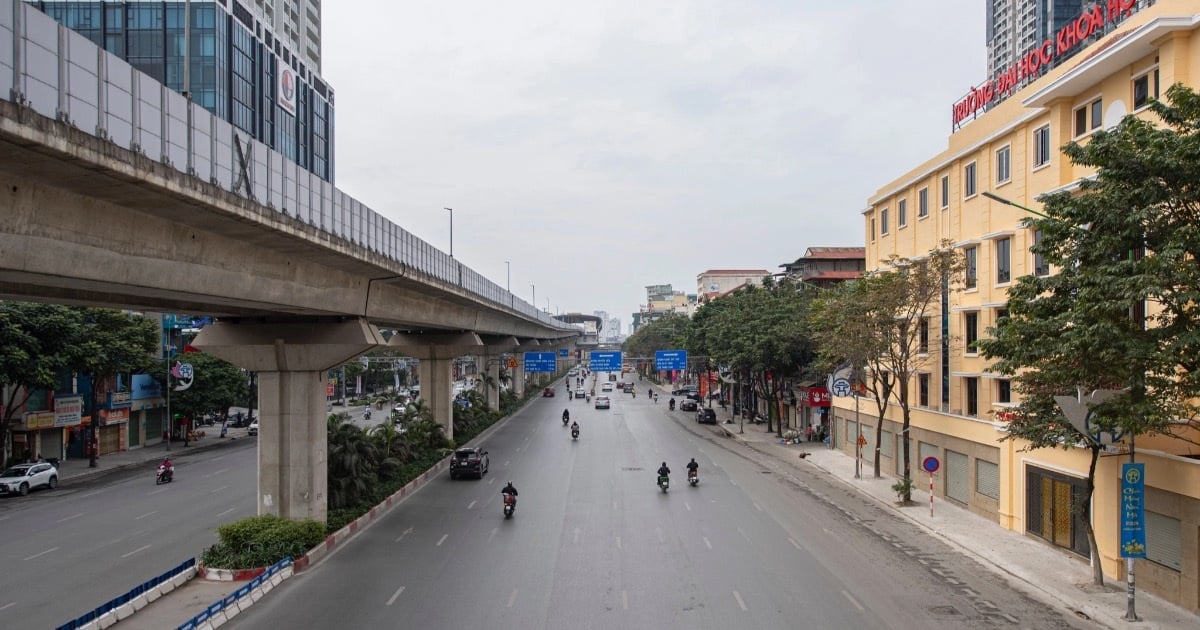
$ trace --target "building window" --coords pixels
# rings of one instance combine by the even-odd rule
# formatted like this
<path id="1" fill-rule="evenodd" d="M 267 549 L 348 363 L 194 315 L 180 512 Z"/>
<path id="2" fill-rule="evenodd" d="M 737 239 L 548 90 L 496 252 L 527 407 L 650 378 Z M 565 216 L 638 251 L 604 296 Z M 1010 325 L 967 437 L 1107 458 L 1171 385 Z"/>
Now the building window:
<path id="1" fill-rule="evenodd" d="M 1011 381 L 1008 379 L 997 379 L 997 402 L 1002 403 L 1012 403 L 1011 390 Z"/>
<path id="2" fill-rule="evenodd" d="M 1150 100 L 1159 98 L 1159 70 L 1156 68 L 1151 71 L 1144 74 L 1138 77 L 1133 80 L 1133 102 L 1135 109 L 1142 107 L 1148 104 Z"/>
<path id="3" fill-rule="evenodd" d="M 978 312 L 969 312 L 964 314 L 964 331 L 966 354 L 977 354 L 978 350 L 977 346 L 978 338 L 978 326 L 979 316 Z"/>
<path id="4" fill-rule="evenodd" d="M 921 354 L 928 354 L 929 350 L 929 333 L 930 327 L 928 318 L 922 318 L 918 323 L 918 338 L 919 342 L 918 351 Z"/>
<path id="5" fill-rule="evenodd" d="M 1040 167 L 1050 163 L 1050 128 L 1048 124 L 1035 130 L 1034 135 L 1034 167 Z"/>
<path id="6" fill-rule="evenodd" d="M 929 374 L 921 373 L 923 374 L 918 374 L 918 405 L 922 407 L 929 407 L 929 395 L 930 381 Z"/>
<path id="7" fill-rule="evenodd" d="M 967 289 L 974 289 L 977 285 L 977 247 L 970 247 L 964 251 L 966 267 L 965 272 L 965 285 Z"/>
<path id="8" fill-rule="evenodd" d="M 978 389 L 978 377 L 967 377 L 965 380 L 965 410 L 967 416 L 978 417 L 979 394 Z"/>
<path id="9" fill-rule="evenodd" d="M 902 199 L 898 201 L 898 207 L 897 224 L 898 228 L 904 228 L 907 224 L 907 213 L 906 200 Z"/>
<path id="10" fill-rule="evenodd" d="M 880 231 L 881 235 L 887 235 L 889 232 L 889 223 L 888 210 L 887 208 L 883 208 L 880 213 Z"/>
<path id="11" fill-rule="evenodd" d="M 870 238 L 871 242 L 874 242 L 876 237 L 876 222 L 875 218 L 870 218 Z"/>
<path id="12" fill-rule="evenodd" d="M 964 167 L 964 198 L 970 198 L 976 194 L 976 163 L 972 162 Z"/>
<path id="13" fill-rule="evenodd" d="M 996 268 L 997 274 L 996 279 L 998 284 L 1008 283 L 1011 279 L 1011 260 L 1010 256 L 1011 244 L 1011 238 L 1006 237 L 996 240 Z"/>
<path id="14" fill-rule="evenodd" d="M 918 217 L 921 218 L 928 216 L 928 188 L 923 188 L 918 191 Z"/>
<path id="15" fill-rule="evenodd" d="M 1102 99 L 1097 99 L 1090 103 L 1074 110 L 1075 137 L 1079 137 L 1100 126 L 1102 114 Z"/>
<path id="16" fill-rule="evenodd" d="M 941 178 L 941 208 L 946 210 L 949 206 L 949 176 L 944 174 Z"/>
<path id="17" fill-rule="evenodd" d="M 1043 277 L 1049 275 L 1049 266 L 1044 255 L 1040 253 L 1034 253 L 1034 272 L 1036 276 Z M 1041 230 L 1035 230 L 1034 235 L 1034 247 L 1039 246 L 1043 238 L 1043 234 Z"/>
<path id="18" fill-rule="evenodd" d="M 1004 146 L 996 152 L 996 180 L 997 184 L 1007 183 L 1011 179 L 1010 158 L 1010 146 Z"/>

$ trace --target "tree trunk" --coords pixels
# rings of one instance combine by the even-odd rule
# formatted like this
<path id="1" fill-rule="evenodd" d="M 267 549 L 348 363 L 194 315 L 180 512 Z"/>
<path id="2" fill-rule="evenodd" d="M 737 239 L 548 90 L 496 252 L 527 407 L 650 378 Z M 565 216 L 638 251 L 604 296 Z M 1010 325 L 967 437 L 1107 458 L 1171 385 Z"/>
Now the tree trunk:
<path id="1" fill-rule="evenodd" d="M 881 478 L 881 450 L 880 448 L 882 436 L 882 430 L 883 418 L 881 413 L 875 429 L 875 448 L 873 461 L 874 467 L 874 478 Z"/>
<path id="2" fill-rule="evenodd" d="M 903 504 L 907 504 L 911 503 L 911 489 L 912 485 L 911 466 L 911 449 L 910 426 L 910 417 L 908 408 L 902 405 L 902 411 L 903 421 L 902 425 L 903 445 L 903 475 L 902 480 L 906 485 L 905 491 L 901 495 L 901 500 Z"/>
<path id="3" fill-rule="evenodd" d="M 1076 506 L 1083 518 L 1088 541 L 1093 571 L 1093 583 L 1100 586 L 1104 586 L 1104 578 L 1103 569 L 1100 559 L 1097 541 L 1090 513 L 1090 505 L 1095 486 L 1095 473 L 1101 446 L 1090 445 L 1091 457 L 1085 492 L 1081 500 L 1082 505 Z"/>

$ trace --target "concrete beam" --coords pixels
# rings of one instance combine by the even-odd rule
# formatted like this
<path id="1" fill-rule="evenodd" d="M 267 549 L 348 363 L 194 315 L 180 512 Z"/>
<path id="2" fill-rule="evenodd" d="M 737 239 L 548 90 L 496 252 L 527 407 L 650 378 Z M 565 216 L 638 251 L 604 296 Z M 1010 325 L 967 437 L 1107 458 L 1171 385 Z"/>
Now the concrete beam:
<path id="1" fill-rule="evenodd" d="M 480 336 L 486 345 L 483 353 L 484 367 L 487 378 L 485 382 L 485 395 L 488 407 L 493 410 L 499 410 L 500 390 L 500 373 L 504 354 L 516 349 L 520 343 L 516 337 L 510 336 L 490 336 Z"/>

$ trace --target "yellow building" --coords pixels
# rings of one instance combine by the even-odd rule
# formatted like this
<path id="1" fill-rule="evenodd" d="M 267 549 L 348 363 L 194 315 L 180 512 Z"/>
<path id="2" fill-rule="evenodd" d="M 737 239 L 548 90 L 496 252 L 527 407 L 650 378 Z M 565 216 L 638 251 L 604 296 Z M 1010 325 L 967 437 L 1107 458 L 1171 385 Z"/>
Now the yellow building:
<path id="1" fill-rule="evenodd" d="M 973 351 L 971 341 L 993 326 L 1005 307 L 1007 289 L 1017 276 L 1052 272 L 1027 250 L 1038 236 L 1023 225 L 1024 211 L 983 196 L 985 191 L 1036 209 L 1038 194 L 1070 189 L 1094 173 L 1071 164 L 1058 149 L 1070 140 L 1085 141 L 1095 130 L 1115 126 L 1125 115 L 1145 115 L 1146 102 L 1176 82 L 1200 89 L 1200 4 L 1193 0 L 1159 0 L 1151 6 L 1129 0 L 1102 2 L 951 108 L 955 127 L 946 150 L 886 185 L 869 200 L 864 219 L 868 266 L 893 254 L 918 258 L 947 238 L 965 253 L 971 270 L 965 290 L 950 293 L 946 310 L 937 305 L 929 323 L 932 338 L 940 341 L 942 325 L 949 327 L 948 343 L 931 342 L 917 379 L 909 385 L 914 408 L 911 449 L 914 474 L 925 456 L 938 456 L 942 466 L 935 493 L 947 500 L 995 520 L 1004 527 L 1027 533 L 1088 561 L 1089 551 L 1082 523 L 1071 514 L 1071 501 L 1083 492 L 1090 457 L 1085 449 L 1045 449 L 1026 451 L 1022 442 L 1000 441 L 1005 434 L 1004 409 L 1015 404 L 1009 381 L 989 371 L 988 362 Z M 1148 558 L 1135 563 L 1138 587 L 1200 613 L 1200 448 L 1168 438 L 1144 438 L 1137 442 L 1137 461 L 1145 463 Z M 1125 578 L 1125 562 L 1118 552 L 1120 464 L 1129 459 L 1121 447 L 1100 459 L 1091 517 L 1099 541 L 1099 561 L 1109 579 Z M 850 453 L 858 433 L 851 399 L 834 399 L 834 444 Z M 894 474 L 901 468 L 900 413 L 894 405 L 884 422 L 883 469 Z M 863 419 L 863 434 L 873 441 L 876 418 Z M 1083 48 L 1068 58 L 1068 48 L 1078 40 Z"/>

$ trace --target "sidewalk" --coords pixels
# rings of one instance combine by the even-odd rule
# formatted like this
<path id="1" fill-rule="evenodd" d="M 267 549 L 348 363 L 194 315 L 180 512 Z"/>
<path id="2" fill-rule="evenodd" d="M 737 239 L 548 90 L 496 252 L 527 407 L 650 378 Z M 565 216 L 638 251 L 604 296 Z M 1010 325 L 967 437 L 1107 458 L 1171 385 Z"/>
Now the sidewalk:
<path id="1" fill-rule="evenodd" d="M 732 424 L 702 425 L 702 430 L 710 430 L 717 436 L 731 438 L 760 454 L 774 458 L 798 469 L 815 467 L 853 487 L 877 502 L 1010 578 L 1020 581 L 1071 611 L 1078 611 L 1106 628 L 1171 629 L 1200 628 L 1200 617 L 1140 589 L 1136 593 L 1136 610 L 1140 620 L 1135 626 L 1123 619 L 1126 608 L 1125 583 L 1107 578 L 1103 589 L 1092 585 L 1092 571 L 1088 563 L 1026 535 L 1005 529 L 998 524 L 935 496 L 934 516 L 930 516 L 928 487 L 922 489 L 921 477 L 917 477 L 912 506 L 901 508 L 891 487 L 896 480 L 888 475 L 875 480 L 871 463 L 863 459 L 863 478 L 855 479 L 855 458 L 817 442 L 783 445 L 773 432 L 768 433 L 763 425 L 746 424 L 741 434 L 737 422 Z M 719 421 L 723 423 L 729 414 L 719 414 Z"/>

